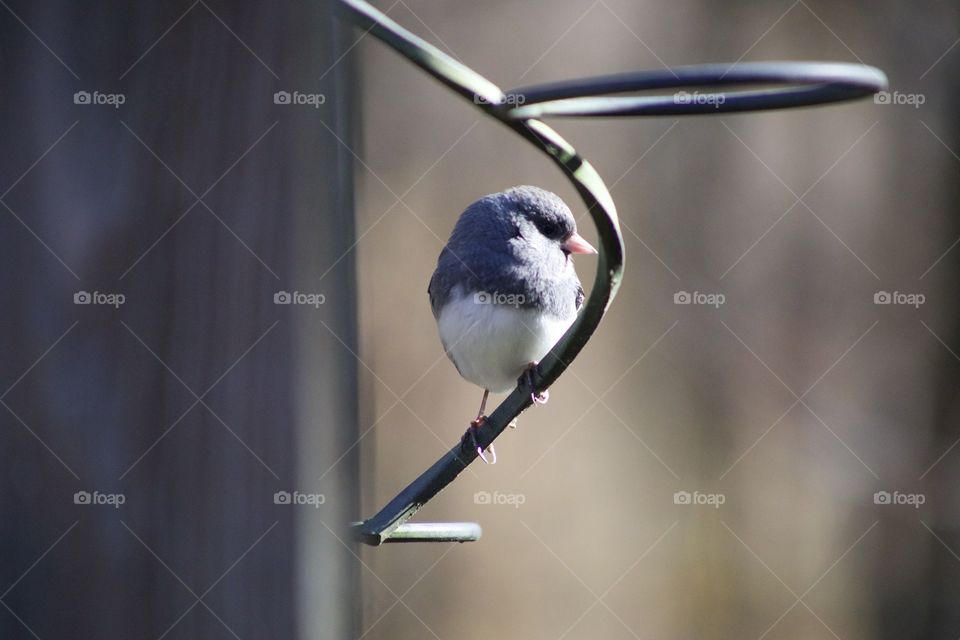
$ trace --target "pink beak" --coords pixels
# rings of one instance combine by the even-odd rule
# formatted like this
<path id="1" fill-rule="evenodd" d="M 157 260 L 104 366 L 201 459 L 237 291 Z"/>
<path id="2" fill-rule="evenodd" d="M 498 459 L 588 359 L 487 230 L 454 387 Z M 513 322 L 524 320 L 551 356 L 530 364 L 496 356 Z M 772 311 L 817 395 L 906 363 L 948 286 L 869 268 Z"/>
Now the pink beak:
<path id="1" fill-rule="evenodd" d="M 575 231 L 567 240 L 561 244 L 562 249 L 570 254 L 598 254 L 597 250 L 576 232 Z"/>

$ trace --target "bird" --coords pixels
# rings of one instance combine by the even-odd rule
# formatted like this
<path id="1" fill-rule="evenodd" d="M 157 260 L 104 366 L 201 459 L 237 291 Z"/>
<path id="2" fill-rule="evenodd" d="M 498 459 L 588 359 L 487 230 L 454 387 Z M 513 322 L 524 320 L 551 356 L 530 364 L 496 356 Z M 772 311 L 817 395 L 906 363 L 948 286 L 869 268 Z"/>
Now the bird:
<path id="1" fill-rule="evenodd" d="M 526 184 L 481 197 L 464 209 L 439 257 L 428 287 L 429 300 L 444 351 L 463 378 L 484 390 L 479 410 L 464 436 L 464 444 L 471 441 L 481 459 L 490 465 L 497 461 L 492 443 L 488 449 L 492 463 L 476 443 L 476 432 L 485 420 L 484 410 L 489 394 L 510 391 L 524 378 L 531 387 L 534 368 L 571 326 L 584 303 L 584 291 L 571 258 L 576 254 L 596 254 L 597 250 L 577 232 L 576 220 L 568 206 L 557 194 Z M 544 404 L 550 395 L 531 393 L 533 404 Z"/>

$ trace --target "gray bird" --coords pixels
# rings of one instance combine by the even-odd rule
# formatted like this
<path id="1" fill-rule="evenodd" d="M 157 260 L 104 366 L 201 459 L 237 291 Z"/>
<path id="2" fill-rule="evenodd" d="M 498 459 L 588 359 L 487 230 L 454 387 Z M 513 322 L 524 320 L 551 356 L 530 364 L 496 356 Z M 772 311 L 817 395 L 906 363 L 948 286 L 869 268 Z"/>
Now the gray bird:
<path id="1" fill-rule="evenodd" d="M 441 252 L 427 291 L 444 349 L 462 377 L 484 389 L 480 409 L 467 434 L 473 437 L 485 418 L 484 411 L 489 392 L 505 392 L 515 387 L 520 376 L 527 376 L 573 323 L 585 296 L 570 255 L 597 253 L 593 247 L 577 233 L 576 222 L 569 208 L 557 195 L 534 186 L 521 186 L 486 196 L 471 204 L 460 216 L 447 243 Z M 546 403 L 548 394 L 531 396 L 535 404 Z M 478 455 L 487 463 L 485 453 L 477 447 Z M 497 454 L 489 447 L 494 463 Z"/>

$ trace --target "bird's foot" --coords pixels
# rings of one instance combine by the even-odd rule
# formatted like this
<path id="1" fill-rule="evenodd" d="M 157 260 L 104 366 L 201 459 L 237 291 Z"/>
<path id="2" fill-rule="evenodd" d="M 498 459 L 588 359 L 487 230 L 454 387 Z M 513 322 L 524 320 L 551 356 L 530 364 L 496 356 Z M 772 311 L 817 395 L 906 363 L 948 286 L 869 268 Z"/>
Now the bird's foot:
<path id="1" fill-rule="evenodd" d="M 477 440 L 477 433 L 486 420 L 486 416 L 478 415 L 470 424 L 462 439 L 461 444 L 462 447 L 468 447 L 476 451 L 478 456 L 487 464 L 496 464 L 497 459 L 495 449 L 492 442 L 485 451 L 491 455 L 489 460 Z"/>
<path id="2" fill-rule="evenodd" d="M 534 380 L 533 378 L 538 362 L 531 362 L 525 370 L 522 377 L 527 387 L 531 389 L 531 400 L 534 405 L 543 405 L 547 403 L 549 399 L 549 391 L 545 390 L 539 393 L 534 390 Z"/>
<path id="3" fill-rule="evenodd" d="M 508 425 L 509 428 L 513 429 L 517 429 L 518 425 L 518 419 L 514 418 Z"/>

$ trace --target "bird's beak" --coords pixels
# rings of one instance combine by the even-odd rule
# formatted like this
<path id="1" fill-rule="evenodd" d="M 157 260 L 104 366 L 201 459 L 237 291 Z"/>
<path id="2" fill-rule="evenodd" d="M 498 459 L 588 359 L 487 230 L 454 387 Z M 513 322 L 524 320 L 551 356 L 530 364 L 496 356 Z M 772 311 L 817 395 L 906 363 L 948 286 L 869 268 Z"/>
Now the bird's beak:
<path id="1" fill-rule="evenodd" d="M 570 254 L 598 254 L 597 250 L 589 243 L 577 233 L 575 232 L 565 241 L 561 245 L 564 251 Z"/>

